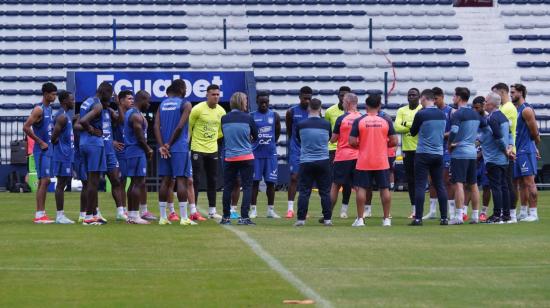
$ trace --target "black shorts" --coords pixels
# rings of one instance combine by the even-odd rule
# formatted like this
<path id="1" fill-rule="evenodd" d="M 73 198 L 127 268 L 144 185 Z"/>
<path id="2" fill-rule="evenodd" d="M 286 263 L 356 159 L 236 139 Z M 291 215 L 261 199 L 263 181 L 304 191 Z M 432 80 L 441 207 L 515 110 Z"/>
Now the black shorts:
<path id="1" fill-rule="evenodd" d="M 353 185 L 353 178 L 356 165 L 356 160 L 347 160 L 345 161 L 335 161 L 332 167 L 332 182 L 341 185 Z"/>
<path id="2" fill-rule="evenodd" d="M 355 186 L 363 188 L 373 188 L 375 183 L 379 189 L 384 189 L 390 187 L 389 178 L 389 169 L 384 170 L 367 170 L 369 171 L 361 170 L 355 170 L 354 175 L 353 181 Z"/>
<path id="3" fill-rule="evenodd" d="M 454 183 L 477 184 L 477 159 L 459 159 L 451 158 L 451 182 Z"/>

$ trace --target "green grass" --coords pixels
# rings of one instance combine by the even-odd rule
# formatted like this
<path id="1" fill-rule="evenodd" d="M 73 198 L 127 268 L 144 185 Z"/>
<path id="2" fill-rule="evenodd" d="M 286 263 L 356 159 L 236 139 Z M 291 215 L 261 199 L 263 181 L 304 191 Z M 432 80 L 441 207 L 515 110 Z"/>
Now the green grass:
<path id="1" fill-rule="evenodd" d="M 210 221 L 196 227 L 166 226 L 136 226 L 114 222 L 114 207 L 111 197 L 103 192 L 100 197 L 103 213 L 110 221 L 108 225 L 99 227 L 48 225 L 32 225 L 34 196 L 30 194 L 6 194 L 0 194 L 2 215 L 0 221 L 0 306 L 164 306 L 261 307 L 282 306 L 283 299 L 303 299 L 304 295 L 275 272 L 232 232 Z M 374 207 L 375 217 L 368 220 L 366 228 L 351 228 L 352 219 L 335 219 L 335 228 L 323 227 L 312 217 L 304 228 L 292 228 L 293 221 L 258 218 L 256 227 L 234 227 L 245 232 L 306 284 L 337 307 L 391 306 L 462 306 L 550 306 L 550 213 L 544 206 L 550 202 L 550 193 L 542 192 L 539 198 L 541 222 L 512 225 L 472 225 L 440 227 L 435 220 L 427 222 L 420 228 L 408 227 L 405 217 L 409 210 L 404 193 L 393 193 L 393 228 L 382 228 L 379 202 Z M 76 219 L 78 194 L 70 192 L 67 196 L 67 215 Z M 286 193 L 278 193 L 276 206 L 281 215 L 286 208 Z M 318 196 L 313 196 L 310 212 L 315 218 L 320 211 Z M 54 217 L 54 201 L 52 193 L 48 197 L 47 212 Z M 149 205 L 156 214 L 156 194 L 149 194 Z M 265 204 L 265 197 L 261 196 L 259 204 Z M 261 206 L 259 214 L 265 214 L 265 207 Z M 201 194 L 201 204 L 206 204 Z"/>

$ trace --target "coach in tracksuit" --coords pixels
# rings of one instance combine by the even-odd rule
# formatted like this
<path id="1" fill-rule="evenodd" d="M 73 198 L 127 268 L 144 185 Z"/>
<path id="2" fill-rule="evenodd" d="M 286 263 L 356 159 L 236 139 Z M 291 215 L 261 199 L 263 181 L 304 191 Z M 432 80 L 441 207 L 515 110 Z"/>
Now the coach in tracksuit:
<path id="1" fill-rule="evenodd" d="M 328 226 L 332 225 L 331 218 L 332 214 L 330 196 L 331 177 L 328 145 L 331 135 L 331 130 L 330 123 L 320 118 L 321 105 L 321 101 L 317 99 L 312 99 L 309 105 L 308 118 L 297 124 L 296 137 L 300 145 L 299 177 L 298 188 L 299 193 L 298 204 L 298 212 L 296 226 L 303 226 L 307 215 L 310 196 L 314 183 L 316 183 L 321 200 L 322 211 L 324 220 L 324 225 Z"/>
<path id="2" fill-rule="evenodd" d="M 252 193 L 252 188 L 254 168 L 254 159 L 251 138 L 254 142 L 257 138 L 257 128 L 253 118 L 249 113 L 245 112 L 247 104 L 247 99 L 245 93 L 237 92 L 232 95 L 230 102 L 231 112 L 225 115 L 221 118 L 221 126 L 225 145 L 224 150 L 224 187 L 222 203 L 223 203 L 223 217 L 220 224 L 231 224 L 230 216 L 231 212 L 231 193 L 240 175 L 241 183 L 243 194 L 241 209 L 241 216 L 238 221 L 238 225 L 256 225 L 249 219 L 249 211 Z"/>
<path id="3" fill-rule="evenodd" d="M 434 103 L 435 96 L 432 90 L 427 89 L 422 91 L 420 100 L 423 107 L 415 116 L 410 131 L 411 136 L 418 136 L 418 143 L 414 162 L 415 166 L 415 217 L 411 223 L 412 226 L 418 226 L 422 225 L 422 221 L 425 197 L 425 190 L 429 174 L 432 180 L 432 184 L 436 189 L 441 216 L 440 225 L 448 225 L 447 214 L 447 194 L 443 179 L 443 170 L 444 166 L 443 159 L 444 148 L 443 150 L 446 121 L 446 116 Z"/>
<path id="4" fill-rule="evenodd" d="M 486 165 L 487 175 L 493 198 L 494 207 L 493 214 L 487 219 L 486 223 L 499 223 L 503 222 L 503 217 L 509 217 L 511 201 L 507 183 L 508 156 L 512 153 L 512 149 L 514 144 L 513 138 L 510 132 L 510 123 L 505 115 L 498 109 L 502 98 L 497 94 L 493 92 L 486 97 L 485 109 L 488 113 L 487 122 L 488 126 L 481 129 L 480 142 L 484 160 Z"/>

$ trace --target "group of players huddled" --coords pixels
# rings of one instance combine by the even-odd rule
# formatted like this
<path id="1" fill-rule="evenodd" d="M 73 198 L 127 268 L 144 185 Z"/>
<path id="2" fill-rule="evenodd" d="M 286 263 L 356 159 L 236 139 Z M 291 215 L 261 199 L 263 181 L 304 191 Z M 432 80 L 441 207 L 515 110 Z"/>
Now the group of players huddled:
<path id="1" fill-rule="evenodd" d="M 398 142 L 397 134 L 401 134 L 401 148 L 411 207 L 411 225 L 420 227 L 425 219 L 435 219 L 439 203 L 440 225 L 471 223 L 514 223 L 518 221 L 538 221 L 535 179 L 540 138 L 533 110 L 525 100 L 527 91 L 524 85 L 497 83 L 486 97 L 476 97 L 469 108 L 470 91 L 463 87 L 456 87 L 452 106 L 445 104 L 441 88 L 408 90 L 408 105 L 399 108 L 395 121 L 382 110 L 382 99 L 379 94 L 366 97 L 366 114 L 358 110 L 358 98 L 349 87 L 340 87 L 338 94 L 339 102 L 326 110 L 323 118 L 320 99 L 313 98 L 313 90 L 306 86 L 299 90 L 299 103 L 286 112 L 289 175 L 287 219 L 294 218 L 294 198 L 299 191 L 296 226 L 303 226 L 308 216 L 308 205 L 312 189 L 316 187 L 320 195 L 322 210 L 321 224 L 331 227 L 333 211 L 341 188 L 344 193 L 339 217 L 346 218 L 351 191 L 356 191 L 357 216 L 352 226 L 361 227 L 372 214 L 372 191 L 379 190 L 383 211 L 382 226 L 391 226 L 391 191 L 394 187 L 393 170 Z M 36 223 L 73 224 L 64 214 L 64 192 L 72 177 L 82 181 L 79 222 L 86 226 L 107 224 L 98 207 L 98 187 L 102 173 L 109 179 L 116 208 L 116 219 L 133 224 L 149 224 L 152 220 L 164 225 L 179 221 L 181 225 L 194 225 L 205 219 L 196 204 L 201 176 L 205 175 L 209 218 L 229 225 L 234 218 L 239 225 L 254 225 L 257 214 L 256 204 L 260 180 L 266 182 L 267 218 L 281 218 L 274 210 L 275 186 L 278 180 L 277 142 L 281 133 L 280 116 L 269 108 L 269 93 L 257 92 L 257 111 L 250 113 L 247 96 L 239 91 L 232 95 L 228 114 L 219 104 L 220 88 L 213 84 L 206 89 L 206 101 L 193 105 L 185 99 L 186 83 L 178 78 L 166 90 L 166 97 L 159 105 L 152 130 L 158 146 L 158 173 L 161 183 L 158 195 L 160 214 L 159 219 L 147 210 L 146 168 L 155 153 L 147 142 L 148 123 L 143 114 L 149 109 L 151 96 L 145 91 L 123 90 L 113 97 L 117 108 L 111 108 L 114 87 L 108 82 L 100 83 L 95 96 L 81 103 L 79 115 L 71 115 L 76 103 L 72 93 L 58 90 L 53 83 L 45 83 L 42 87 L 43 99 L 33 110 L 24 125 L 24 132 L 35 142 L 33 153 L 38 177 Z M 45 203 L 50 177 L 58 178 L 55 194 L 57 213 L 55 221 L 46 216 Z M 223 216 L 216 213 L 216 197 L 218 158 L 223 162 Z M 430 212 L 423 216 L 426 187 L 430 187 Z M 478 183 L 484 185 L 483 206 L 480 213 Z M 491 191 L 495 210 L 489 217 L 487 211 Z M 53 114 L 52 105 L 58 95 L 60 110 Z M 240 216 L 236 210 L 241 189 L 242 197 Z M 174 207 L 174 190 L 178 200 L 179 216 Z M 521 201 L 520 213 L 516 215 L 517 199 Z M 473 210 L 469 219 L 467 209 L 470 201 Z M 131 181 L 126 191 L 126 178 Z"/>

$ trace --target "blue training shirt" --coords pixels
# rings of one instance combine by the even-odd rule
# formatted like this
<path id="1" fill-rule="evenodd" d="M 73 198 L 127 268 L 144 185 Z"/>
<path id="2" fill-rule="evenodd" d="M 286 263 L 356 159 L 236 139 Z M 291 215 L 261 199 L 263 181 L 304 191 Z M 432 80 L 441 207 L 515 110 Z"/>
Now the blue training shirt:
<path id="1" fill-rule="evenodd" d="M 52 109 L 51 105 L 47 106 L 42 103 L 36 105 L 42 109 L 42 117 L 40 121 L 33 123 L 32 127 L 34 134 L 38 137 L 43 141 L 48 144 L 48 149 L 46 153 L 47 155 L 51 155 L 51 143 L 52 127 L 53 129 L 52 122 L 53 122 L 52 117 Z M 33 153 L 38 153 L 42 152 L 41 148 L 37 143 L 33 148 Z"/>
<path id="2" fill-rule="evenodd" d="M 79 146 L 86 145 L 91 145 L 100 147 L 104 147 L 103 137 L 100 137 L 93 135 L 86 131 L 82 131 L 79 138 Z M 96 105 L 101 103 L 97 97 L 91 97 L 86 100 L 81 104 L 80 109 L 80 120 Z M 90 121 L 90 125 L 95 128 L 102 130 L 102 115 Z"/>
<path id="3" fill-rule="evenodd" d="M 440 109 L 445 115 L 446 119 L 445 132 L 446 133 L 450 132 L 451 128 L 451 116 L 454 109 L 450 106 L 448 105 L 444 105 L 446 106 L 442 109 Z M 448 143 L 447 139 L 444 139 L 443 147 L 444 151 L 444 155 L 449 155 L 448 147 Z"/>
<path id="4" fill-rule="evenodd" d="M 61 132 L 58 139 L 58 143 L 53 145 L 53 161 L 68 162 L 73 162 L 74 158 L 74 137 L 73 133 L 72 120 L 69 114 L 62 108 L 55 114 L 53 122 L 54 126 L 61 115 L 63 115 L 67 118 L 67 122 L 65 126 Z"/>
<path id="5" fill-rule="evenodd" d="M 277 155 L 276 149 L 275 132 L 275 123 L 277 119 L 275 113 L 271 110 L 267 110 L 267 112 L 263 113 L 259 111 L 252 112 L 251 115 L 256 125 L 258 130 L 257 139 L 253 145 L 253 152 L 255 158 L 267 158 L 272 157 Z"/>
<path id="6" fill-rule="evenodd" d="M 508 120 L 504 114 L 498 110 L 494 110 L 487 118 L 487 126 L 480 129 L 481 131 L 479 139 L 480 139 L 482 153 L 485 163 L 492 163 L 498 165 L 508 165 L 508 158 L 505 151 L 508 145 L 513 145 L 513 138 L 510 132 L 510 125 Z"/>
<path id="7" fill-rule="evenodd" d="M 303 109 L 299 104 L 290 108 L 292 115 L 293 122 L 292 133 L 290 140 L 289 155 L 296 157 L 300 156 L 301 151 L 300 150 L 300 144 L 297 139 L 298 137 L 297 129 L 297 125 L 304 120 L 308 119 L 309 114 L 307 108 Z"/>
<path id="8" fill-rule="evenodd" d="M 186 101 L 179 97 L 169 97 L 161 102 L 160 107 L 160 129 L 163 142 L 167 143 L 176 129 L 183 113 L 185 107 Z M 174 142 L 170 148 L 171 152 L 189 152 L 189 121 L 187 121 L 184 126 L 179 137 Z"/>
<path id="9" fill-rule="evenodd" d="M 113 140 L 124 144 L 124 137 L 123 130 L 124 124 L 117 123 L 113 123 L 112 128 L 112 134 Z M 120 151 L 115 149 L 115 151 L 117 158 L 125 158 L 125 148 L 124 148 Z"/>
<path id="10" fill-rule="evenodd" d="M 113 138 L 112 121 L 110 113 L 108 109 L 103 109 L 102 114 L 102 124 L 103 136 L 105 151 L 106 154 L 112 154 L 115 152 L 113 144 Z"/>
<path id="11" fill-rule="evenodd" d="M 454 112 L 451 118 L 451 132 L 449 138 L 449 142 L 456 143 L 456 147 L 452 151 L 451 158 L 460 159 L 477 159 L 477 153 L 475 143 L 478 129 L 486 126 L 486 123 L 479 113 L 472 109 L 465 107 L 461 107 L 455 112 Z"/>
<path id="12" fill-rule="evenodd" d="M 140 157 L 145 154 L 143 149 L 138 142 L 137 136 L 136 136 L 133 128 L 130 123 L 129 119 L 134 113 L 138 113 L 141 117 L 140 111 L 135 108 L 132 108 L 125 112 L 123 135 L 124 133 L 125 153 L 126 158 Z M 146 140 L 147 138 L 147 124 L 145 119 L 143 118 L 142 129 Z"/>
<path id="13" fill-rule="evenodd" d="M 221 124 L 224 141 L 224 155 L 225 159 L 252 154 L 253 152 L 252 148 L 251 137 L 255 140 L 258 133 L 256 125 L 250 114 L 234 109 L 221 118 Z"/>
<path id="14" fill-rule="evenodd" d="M 331 137 L 331 126 L 329 122 L 317 116 L 313 116 L 301 122 L 297 126 L 297 132 L 296 137 L 301 146 L 300 155 L 300 163 L 313 162 L 315 161 L 328 160 L 329 158 L 328 142 Z"/>
<path id="15" fill-rule="evenodd" d="M 416 113 L 409 133 L 413 136 L 418 135 L 418 143 L 416 153 L 443 155 L 444 153 L 444 138 L 446 123 L 446 117 L 444 112 L 435 106 L 431 106 L 420 110 Z"/>
<path id="16" fill-rule="evenodd" d="M 518 107 L 518 114 L 516 130 L 516 141 L 515 139 L 516 146 L 516 150 L 518 155 L 523 154 L 529 154 L 536 153 L 536 146 L 534 141 L 531 136 L 528 126 L 522 116 L 522 112 L 527 108 L 532 108 L 529 103 L 524 103 Z"/>

